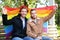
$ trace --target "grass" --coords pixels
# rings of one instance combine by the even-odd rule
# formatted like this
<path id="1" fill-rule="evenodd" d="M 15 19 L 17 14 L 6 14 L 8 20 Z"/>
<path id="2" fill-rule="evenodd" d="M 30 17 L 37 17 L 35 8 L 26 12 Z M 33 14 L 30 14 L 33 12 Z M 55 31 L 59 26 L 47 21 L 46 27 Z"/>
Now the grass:
<path id="1" fill-rule="evenodd" d="M 58 34 L 60 37 L 60 30 L 58 30 Z"/>
<path id="2" fill-rule="evenodd" d="M 0 13 L 0 17 L 2 15 L 1 11 Z"/>
<path id="3" fill-rule="evenodd" d="M 58 34 L 60 37 L 60 26 L 57 27 Z"/>

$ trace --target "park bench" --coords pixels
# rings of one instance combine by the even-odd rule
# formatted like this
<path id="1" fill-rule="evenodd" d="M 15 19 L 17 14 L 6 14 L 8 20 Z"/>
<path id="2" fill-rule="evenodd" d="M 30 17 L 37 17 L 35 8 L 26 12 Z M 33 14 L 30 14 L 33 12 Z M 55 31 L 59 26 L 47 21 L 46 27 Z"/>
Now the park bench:
<path id="1" fill-rule="evenodd" d="M 4 30 L 4 26 L 2 25 L 0 25 L 0 40 L 11 40 L 11 38 L 10 37 L 6 37 L 5 31 Z"/>
<path id="2" fill-rule="evenodd" d="M 2 25 L 0 25 L 0 40 L 11 40 L 11 35 L 7 36 L 6 35 L 4 28 L 4 26 Z M 60 40 L 60 36 L 58 36 L 58 39 L 53 39 L 56 40 Z M 49 35 L 47 34 L 43 34 L 47 36 Z M 11 34 L 11 33 L 10 32 L 10 34 Z"/>

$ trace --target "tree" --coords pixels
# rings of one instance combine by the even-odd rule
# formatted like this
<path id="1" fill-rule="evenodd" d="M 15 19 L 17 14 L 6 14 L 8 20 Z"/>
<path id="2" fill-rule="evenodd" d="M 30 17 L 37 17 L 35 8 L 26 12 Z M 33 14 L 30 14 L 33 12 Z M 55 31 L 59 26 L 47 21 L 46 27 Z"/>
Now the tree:
<path id="1" fill-rule="evenodd" d="M 59 25 L 60 25 L 60 17 L 59 19 L 60 15 L 60 0 L 55 0 L 58 5 L 58 7 L 55 18 L 56 20 L 56 24 Z"/>

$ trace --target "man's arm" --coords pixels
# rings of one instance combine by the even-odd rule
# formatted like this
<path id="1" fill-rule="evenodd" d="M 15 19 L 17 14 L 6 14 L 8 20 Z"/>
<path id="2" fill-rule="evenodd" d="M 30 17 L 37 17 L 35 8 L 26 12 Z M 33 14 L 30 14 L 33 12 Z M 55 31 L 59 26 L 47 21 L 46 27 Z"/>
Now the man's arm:
<path id="1" fill-rule="evenodd" d="M 39 30 L 38 36 L 42 37 L 43 31 L 43 20 L 41 18 L 38 20 L 38 24 Z"/>
<path id="2" fill-rule="evenodd" d="M 7 20 L 7 15 L 2 14 L 3 25 L 11 25 L 13 20 L 14 19 Z"/>
<path id="3" fill-rule="evenodd" d="M 35 38 L 37 37 L 37 35 L 33 33 L 32 34 L 31 28 L 28 22 L 27 24 L 27 32 L 26 32 L 28 36 Z"/>
<path id="4" fill-rule="evenodd" d="M 3 8 L 2 11 L 2 16 L 3 24 L 6 25 L 11 25 L 12 23 L 12 18 L 11 20 L 7 20 L 7 9 Z"/>
<path id="5" fill-rule="evenodd" d="M 51 18 L 52 16 L 53 18 L 53 14 L 54 15 L 56 10 L 53 10 L 49 15 L 41 19 L 43 19 L 43 22 L 45 22 Z"/>

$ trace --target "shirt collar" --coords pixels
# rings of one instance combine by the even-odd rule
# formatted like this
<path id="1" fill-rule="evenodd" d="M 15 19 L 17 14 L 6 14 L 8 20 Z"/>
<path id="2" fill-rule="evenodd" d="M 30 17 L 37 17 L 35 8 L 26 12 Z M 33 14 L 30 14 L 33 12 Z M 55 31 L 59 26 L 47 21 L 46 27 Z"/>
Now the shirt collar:
<path id="1" fill-rule="evenodd" d="M 31 17 L 29 20 L 30 22 L 34 21 L 36 24 L 37 19 L 33 20 L 32 19 Z"/>
<path id="2" fill-rule="evenodd" d="M 18 14 L 17 17 L 18 19 L 22 19 L 19 17 L 22 15 Z M 26 16 L 25 19 L 26 20 L 27 20 Z"/>

